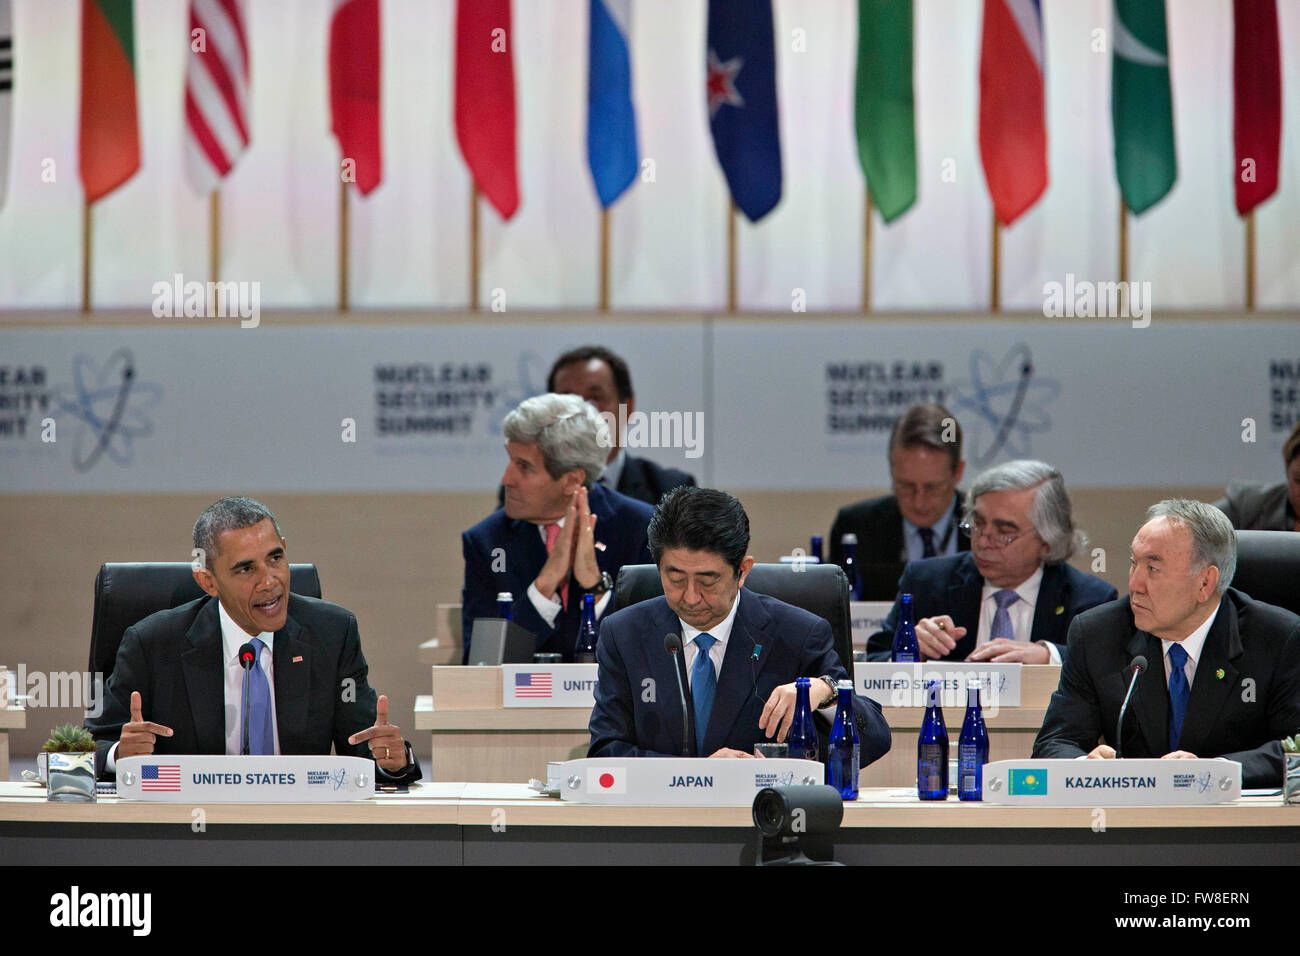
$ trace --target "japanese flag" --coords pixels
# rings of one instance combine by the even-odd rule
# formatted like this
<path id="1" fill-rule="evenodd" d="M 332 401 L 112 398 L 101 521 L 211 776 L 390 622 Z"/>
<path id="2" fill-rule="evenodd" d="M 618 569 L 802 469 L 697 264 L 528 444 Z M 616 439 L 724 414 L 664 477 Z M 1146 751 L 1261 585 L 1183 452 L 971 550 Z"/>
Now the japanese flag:
<path id="1" fill-rule="evenodd" d="M 587 772 L 587 790 L 589 794 L 605 793 L 614 794 L 626 794 L 627 772 L 625 768 L 589 768 Z"/>

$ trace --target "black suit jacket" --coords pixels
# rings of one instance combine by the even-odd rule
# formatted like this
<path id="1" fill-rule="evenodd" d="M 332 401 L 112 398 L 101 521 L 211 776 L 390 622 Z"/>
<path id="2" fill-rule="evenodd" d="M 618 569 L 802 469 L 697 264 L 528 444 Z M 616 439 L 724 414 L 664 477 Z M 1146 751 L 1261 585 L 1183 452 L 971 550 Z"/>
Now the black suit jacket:
<path id="1" fill-rule="evenodd" d="M 965 554 L 909 562 L 898 585 L 899 593 L 913 594 L 914 620 L 944 614 L 950 615 L 956 626 L 967 628 L 967 632 L 944 660 L 963 661 L 975 648 L 979 623 L 980 601 L 984 582 L 970 554 Z M 1101 579 L 1079 571 L 1067 564 L 1044 564 L 1030 640 L 1054 642 L 1062 653 L 1063 662 L 1070 624 L 1077 614 L 1118 597 L 1116 589 Z M 868 660 L 889 661 L 900 606 L 898 598 L 880 630 L 868 639 Z"/>
<path id="2" fill-rule="evenodd" d="M 109 750 L 119 739 L 122 725 L 130 719 L 130 694 L 141 692 L 143 718 L 172 728 L 173 737 L 157 737 L 154 754 L 225 754 L 226 745 L 223 647 L 217 598 L 206 597 L 151 615 L 125 631 L 106 690 L 102 716 L 86 720 L 86 727 L 97 740 L 97 767 L 101 776 L 109 776 L 103 767 Z M 356 619 L 348 610 L 325 601 L 289 593 L 286 623 L 272 641 L 277 735 L 281 754 L 329 754 L 332 746 L 339 755 L 372 757 L 367 743 L 348 744 L 348 737 L 375 724 L 377 694 L 367 683 L 368 666 L 362 653 Z M 404 775 L 384 775 L 384 779 L 410 783 L 421 778 L 418 761 Z"/>
<path id="3" fill-rule="evenodd" d="M 462 534 L 462 547 L 465 564 L 464 586 L 462 593 L 462 632 L 465 662 L 468 658 L 473 621 L 480 617 L 496 617 L 496 594 L 509 591 L 514 597 L 512 620 L 535 635 L 537 652 L 557 652 L 572 660 L 581 610 L 582 590 L 570 575 L 568 606 L 558 614 L 553 626 L 548 625 L 528 599 L 527 590 L 547 560 L 546 546 L 535 523 L 509 518 L 501 508 Z M 595 550 L 598 566 L 615 578 L 623 564 L 652 564 L 646 531 L 654 510 L 645 504 L 596 485 L 589 490 L 589 507 L 596 516 L 595 539 L 606 548 Z"/>
<path id="4" fill-rule="evenodd" d="M 1229 485 L 1224 498 L 1214 504 L 1227 515 L 1236 530 L 1270 530 L 1293 531 L 1295 518 L 1292 512 L 1288 495 L 1288 483 L 1284 481 L 1276 484 L 1264 485 L 1245 483 Z"/>
<path id="5" fill-rule="evenodd" d="M 842 534 L 853 533 L 858 537 L 857 558 L 866 600 L 890 600 L 897 594 L 897 583 L 906 563 L 903 520 L 896 497 L 891 495 L 855 503 L 840 509 L 831 528 L 829 546 L 829 562 L 840 565 L 843 559 Z M 969 551 L 969 538 L 954 526 L 961 520 L 964 494 L 957 490 L 952 532 L 959 552 Z"/>
<path id="6" fill-rule="evenodd" d="M 680 633 L 680 621 L 662 596 L 624 608 L 602 620 L 597 649 L 598 673 L 596 700 L 590 720 L 590 756 L 708 756 L 724 746 L 751 754 L 755 743 L 769 740 L 757 724 L 772 689 L 801 677 L 849 677 L 833 647 L 829 623 L 812 613 L 742 587 L 739 592 L 740 605 L 727 643 L 702 754 L 695 754 L 694 710 L 682 655 L 670 656 L 663 646 L 665 634 Z M 876 702 L 854 695 L 854 711 L 859 733 L 861 766 L 865 766 L 889 751 L 891 740 L 888 726 Z M 678 669 L 686 696 L 688 753 L 682 754 L 683 716 L 674 664 Z M 654 693 L 647 696 L 645 679 L 652 678 Z"/>
<path id="7" fill-rule="evenodd" d="M 693 476 L 681 470 L 664 467 L 646 458 L 636 457 L 626 454 L 616 491 L 624 495 L 656 506 L 663 495 L 679 486 L 695 486 L 696 482 Z"/>
<path id="8" fill-rule="evenodd" d="M 1243 788 L 1278 787 L 1282 782 L 1281 738 L 1300 732 L 1300 617 L 1229 588 L 1224 594 L 1198 661 L 1178 748 L 1203 757 L 1226 757 L 1243 764 Z M 1148 669 L 1139 677 L 1125 720 L 1122 753 L 1123 757 L 1160 757 L 1169 752 L 1170 703 L 1163 662 L 1164 650 L 1160 639 L 1136 629 L 1128 597 L 1083 613 L 1070 627 L 1070 652 L 1034 746 L 1033 757 L 1072 758 L 1090 752 L 1102 739 L 1113 745 L 1117 719 L 1131 674 L 1128 665 L 1138 653 L 1148 658 Z"/>

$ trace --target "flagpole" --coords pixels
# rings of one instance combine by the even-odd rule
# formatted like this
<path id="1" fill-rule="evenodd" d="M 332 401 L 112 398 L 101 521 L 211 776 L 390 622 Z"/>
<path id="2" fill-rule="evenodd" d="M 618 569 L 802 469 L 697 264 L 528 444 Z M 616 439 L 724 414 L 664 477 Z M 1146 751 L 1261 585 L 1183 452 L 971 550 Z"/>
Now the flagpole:
<path id="1" fill-rule="evenodd" d="M 607 208 L 602 208 L 600 216 L 600 275 L 599 298 L 599 311 L 608 312 L 609 302 L 608 288 L 609 282 L 609 212 Z"/>
<path id="2" fill-rule="evenodd" d="M 89 314 L 91 310 L 91 278 L 92 274 L 91 263 L 92 229 L 91 203 L 86 200 L 83 204 L 83 258 L 82 283 L 83 287 L 82 304 L 82 314 Z"/>
<path id="3" fill-rule="evenodd" d="M 340 312 L 349 312 L 349 213 L 347 187 L 347 182 L 341 179 L 339 194 L 339 239 L 338 262 L 338 308 Z"/>
<path id="4" fill-rule="evenodd" d="M 995 212 L 993 216 L 991 248 L 991 312 L 998 312 L 1000 308 L 1000 285 L 999 281 L 1000 269 L 1000 231 Z"/>
<path id="5" fill-rule="evenodd" d="M 209 299 L 208 306 L 210 315 L 215 315 L 216 284 L 219 280 L 220 270 L 220 189 L 216 188 L 210 194 L 210 221 L 209 277 L 212 284 L 209 288 Z"/>
<path id="6" fill-rule="evenodd" d="M 1247 311 L 1255 311 L 1256 303 L 1256 254 L 1255 231 L 1255 213 L 1252 209 L 1246 217 L 1245 272 L 1246 270 L 1245 307 Z"/>
<path id="7" fill-rule="evenodd" d="M 727 308 L 729 313 L 735 313 L 737 301 L 736 292 L 736 207 L 733 199 L 729 202 L 728 219 L 728 262 L 727 285 Z"/>
<path id="8" fill-rule="evenodd" d="M 479 192 L 476 185 L 471 185 L 470 214 L 470 282 L 469 307 L 471 311 L 477 311 L 479 307 L 478 294 L 479 274 Z"/>
<path id="9" fill-rule="evenodd" d="M 870 313 L 871 285 L 871 226 L 873 206 L 869 190 L 865 194 L 864 213 L 864 237 L 861 312 Z"/>
<path id="10" fill-rule="evenodd" d="M 1127 282 L 1128 276 L 1128 226 L 1127 209 L 1124 201 L 1121 196 L 1119 212 L 1119 280 L 1122 284 Z"/>

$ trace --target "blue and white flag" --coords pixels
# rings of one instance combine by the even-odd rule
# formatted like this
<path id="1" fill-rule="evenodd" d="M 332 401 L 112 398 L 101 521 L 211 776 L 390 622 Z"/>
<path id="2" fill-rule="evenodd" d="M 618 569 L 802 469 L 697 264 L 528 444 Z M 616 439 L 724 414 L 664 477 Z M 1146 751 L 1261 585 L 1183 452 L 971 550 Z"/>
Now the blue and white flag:
<path id="1" fill-rule="evenodd" d="M 734 202 L 751 221 L 757 221 L 778 203 L 783 188 L 776 89 L 773 14 L 770 0 L 709 0 L 708 12 L 706 96 L 715 148 Z"/>
<path id="2" fill-rule="evenodd" d="M 631 14 L 631 0 L 591 0 L 589 38 L 589 103 L 587 141 L 589 162 L 597 193 L 602 206 L 607 208 L 629 187 L 636 177 L 639 162 L 635 118 L 631 94 L 631 71 L 629 37 Z"/>

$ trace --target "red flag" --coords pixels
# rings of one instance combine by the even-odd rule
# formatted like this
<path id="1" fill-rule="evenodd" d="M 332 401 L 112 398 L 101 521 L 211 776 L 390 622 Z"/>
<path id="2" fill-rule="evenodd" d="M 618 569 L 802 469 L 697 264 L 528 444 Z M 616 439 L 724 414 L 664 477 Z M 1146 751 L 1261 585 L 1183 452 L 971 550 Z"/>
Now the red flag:
<path id="1" fill-rule="evenodd" d="M 140 167 L 140 154 L 134 69 L 134 40 L 132 0 L 83 0 L 81 35 L 81 89 L 79 147 L 79 165 L 87 203 L 93 203 L 129 179 Z"/>
<path id="2" fill-rule="evenodd" d="M 519 206 L 516 148 L 516 115 L 511 38 L 511 0 L 458 0 L 456 23 L 455 112 L 457 139 L 476 186 L 507 221 Z"/>
<path id="3" fill-rule="evenodd" d="M 1234 143 L 1236 160 L 1235 179 L 1236 203 L 1239 214 L 1244 216 L 1278 190 L 1282 112 L 1282 97 L 1279 31 L 1275 0 L 1234 0 Z"/>
<path id="4" fill-rule="evenodd" d="M 332 130 L 338 139 L 343 158 L 355 162 L 356 185 L 363 196 L 370 192 L 382 181 L 382 155 L 379 0 L 335 0 L 335 10 L 331 21 L 329 44 L 330 99 Z"/>
<path id="5" fill-rule="evenodd" d="M 979 145 L 983 166 L 997 221 L 1007 226 L 1033 205 L 1046 188 L 1048 180 L 1045 113 L 1042 23 L 1038 0 L 985 0 L 980 65 Z"/>
<path id="6" fill-rule="evenodd" d="M 249 55 L 241 0 L 192 0 L 190 7 L 191 40 L 184 102 L 187 130 L 185 147 L 187 173 L 194 188 L 202 195 L 210 193 L 230 171 L 249 143 Z M 201 31 L 202 43 L 194 39 L 196 31 Z"/>

